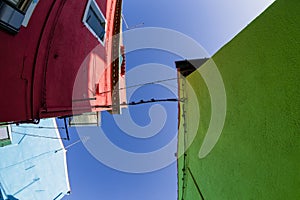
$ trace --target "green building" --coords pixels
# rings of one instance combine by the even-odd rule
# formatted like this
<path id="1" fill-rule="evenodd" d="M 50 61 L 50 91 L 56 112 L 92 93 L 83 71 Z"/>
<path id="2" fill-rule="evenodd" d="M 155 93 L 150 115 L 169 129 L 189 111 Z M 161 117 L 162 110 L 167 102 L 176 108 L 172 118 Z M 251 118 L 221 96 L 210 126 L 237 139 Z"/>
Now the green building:
<path id="1" fill-rule="evenodd" d="M 300 199 L 300 47 L 300 1 L 296 0 L 285 1 L 277 0 L 232 40 L 222 48 L 211 58 L 194 71 L 179 81 L 180 90 L 179 95 L 187 100 L 180 104 L 180 118 L 178 145 L 178 200 L 188 200 L 207 199 L 211 200 L 256 199 L 287 199 L 291 200 Z M 222 113 L 219 114 L 222 131 L 216 134 L 212 140 L 207 134 L 210 124 L 213 119 L 212 101 L 213 97 L 207 83 L 202 75 L 216 65 L 223 80 L 226 96 L 218 96 L 217 101 L 226 106 L 224 126 L 222 126 Z M 216 104 L 217 109 L 222 110 L 222 105 Z M 196 104 L 199 108 L 199 114 L 195 110 Z M 192 97 L 194 91 L 197 98 Z M 203 143 L 209 143 L 210 147 Z M 225 102 L 221 100 L 225 97 Z"/>

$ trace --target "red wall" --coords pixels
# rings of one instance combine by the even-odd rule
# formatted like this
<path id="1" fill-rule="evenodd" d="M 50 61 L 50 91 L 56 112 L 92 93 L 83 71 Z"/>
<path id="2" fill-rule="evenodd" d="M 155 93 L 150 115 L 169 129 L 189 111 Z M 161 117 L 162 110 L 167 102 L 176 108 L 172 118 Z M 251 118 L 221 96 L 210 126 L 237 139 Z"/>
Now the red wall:
<path id="1" fill-rule="evenodd" d="M 1 55 L 0 60 L 0 89 L 1 93 L 0 108 L 0 122 L 7 121 L 22 121 L 42 117 L 41 109 L 51 110 L 70 110 L 72 106 L 72 92 L 75 79 L 80 66 L 90 51 L 100 43 L 97 40 L 87 29 L 82 22 L 83 15 L 87 4 L 87 0 L 74 0 L 70 1 L 62 0 L 58 1 L 48 0 L 46 1 L 40 1 L 35 9 L 27 27 L 22 27 L 19 33 L 15 35 L 11 35 L 4 31 L 0 30 L 0 51 Z M 106 0 L 96 0 L 104 15 L 106 14 Z M 69 111 L 56 113 L 44 114 L 44 116 L 53 116 L 71 114 Z M 99 56 L 104 60 L 106 59 L 104 47 L 99 50 Z"/>

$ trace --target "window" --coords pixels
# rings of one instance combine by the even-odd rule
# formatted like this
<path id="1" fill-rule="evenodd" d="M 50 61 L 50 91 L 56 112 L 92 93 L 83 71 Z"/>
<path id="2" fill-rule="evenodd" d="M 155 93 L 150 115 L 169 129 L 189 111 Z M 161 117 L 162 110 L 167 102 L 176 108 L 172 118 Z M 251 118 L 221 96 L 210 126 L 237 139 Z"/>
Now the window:
<path id="1" fill-rule="evenodd" d="M 26 12 L 25 17 L 23 21 L 22 26 L 27 27 L 27 26 L 32 15 L 34 10 L 36 7 L 39 1 L 40 0 L 33 0 L 29 7 L 28 8 Z"/>
<path id="2" fill-rule="evenodd" d="M 0 126 L 0 147 L 1 147 L 11 144 L 10 131 L 10 126 Z"/>
<path id="3" fill-rule="evenodd" d="M 69 126 L 71 127 L 88 126 L 101 126 L 101 112 L 95 111 L 97 112 L 82 113 L 84 114 L 74 116 L 69 118 Z"/>
<path id="4" fill-rule="evenodd" d="M 30 5 L 32 1 L 33 0 L 5 0 L 10 4 L 14 6 L 12 7 L 14 7 L 20 11 L 24 13 L 25 13 L 28 8 Z"/>
<path id="5" fill-rule="evenodd" d="M 22 24 L 26 26 L 31 15 L 38 1 L 39 0 L 2 0 L 0 3 L 0 27 L 5 30 L 9 32 L 14 34 L 18 33 Z"/>
<path id="6" fill-rule="evenodd" d="M 87 7 L 84 14 L 83 21 L 83 22 L 90 32 L 98 39 L 101 44 L 104 44 L 106 28 L 106 22 L 105 18 L 95 1 L 96 0 L 89 0 L 87 4 Z"/>

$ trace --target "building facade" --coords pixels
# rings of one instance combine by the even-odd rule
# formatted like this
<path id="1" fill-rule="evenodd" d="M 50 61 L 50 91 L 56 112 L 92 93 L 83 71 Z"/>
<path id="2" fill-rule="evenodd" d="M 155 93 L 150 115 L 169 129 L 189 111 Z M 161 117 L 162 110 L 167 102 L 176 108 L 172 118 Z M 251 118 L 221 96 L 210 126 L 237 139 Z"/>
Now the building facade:
<path id="1" fill-rule="evenodd" d="M 52 0 L 46 1 L 30 0 L 26 1 L 12 0 L 5 0 L 0 3 L 0 50 L 1 54 L 0 63 L 0 89 L 2 96 L 0 103 L 0 122 L 36 122 L 42 118 L 65 116 L 87 112 L 94 112 L 104 110 L 110 110 L 114 113 L 120 113 L 120 104 L 126 101 L 125 92 L 118 89 L 125 84 L 124 72 L 120 69 L 125 67 L 125 59 L 122 55 L 121 26 L 121 16 L 122 0 L 116 0 L 109 1 L 103 0 L 84 0 L 68 1 L 64 0 L 58 1 Z"/>
<path id="2" fill-rule="evenodd" d="M 69 182 L 66 152 L 60 135 L 56 127 L 56 123 L 54 119 L 42 119 L 39 125 L 29 124 L 17 126 L 13 124 L 10 128 L 11 144 L 6 144 L 6 146 L 0 147 L 0 200 L 28 199 L 33 200 L 61 199 L 66 195 L 70 194 L 71 191 Z M 49 127 L 41 131 L 37 128 L 40 126 Z"/>
<path id="3" fill-rule="evenodd" d="M 185 81 L 190 84 L 197 95 L 198 101 L 192 101 L 191 94 L 184 86 L 184 82 L 180 82 L 181 89 L 180 93 L 188 100 L 184 103 L 180 103 L 180 118 L 178 155 L 182 155 L 178 161 L 178 200 L 205 199 L 221 200 L 226 199 L 300 199 L 300 186 L 299 164 L 300 142 L 299 138 L 300 98 L 299 91 L 300 81 L 299 77 L 300 71 L 299 65 L 300 61 L 299 28 L 299 1 L 295 0 L 288 1 L 277 0 L 227 44 L 223 47 L 196 71 L 191 73 L 186 77 Z M 200 75 L 203 71 L 211 68 L 216 65 L 222 77 L 226 92 L 226 120 L 220 136 L 211 151 L 205 156 L 200 155 L 201 150 L 205 143 L 211 123 L 213 110 L 221 104 L 217 104 L 213 109 L 212 91 L 209 90 L 205 81 Z M 201 117 L 198 124 L 195 120 L 195 109 L 198 103 Z M 196 132 L 191 131 L 195 128 Z"/>

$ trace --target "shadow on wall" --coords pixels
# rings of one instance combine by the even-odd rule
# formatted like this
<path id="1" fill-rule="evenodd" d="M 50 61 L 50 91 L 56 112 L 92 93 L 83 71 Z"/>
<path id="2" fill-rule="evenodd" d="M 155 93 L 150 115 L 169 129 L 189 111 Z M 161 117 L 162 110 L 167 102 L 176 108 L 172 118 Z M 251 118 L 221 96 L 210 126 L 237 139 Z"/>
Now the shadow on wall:
<path id="1" fill-rule="evenodd" d="M 8 200 L 20 200 L 11 195 L 7 195 Z"/>
<path id="2" fill-rule="evenodd" d="M 0 190 L 0 200 L 18 200 L 20 200 L 16 198 L 12 195 L 7 195 L 7 198 L 5 199 L 3 197 L 1 189 Z"/>

